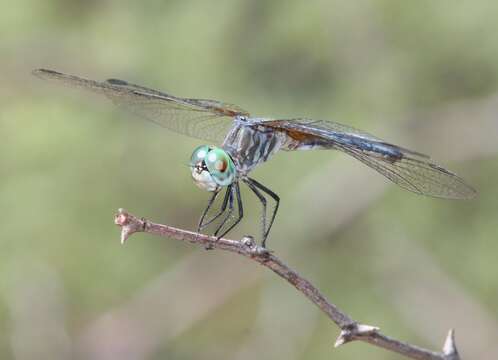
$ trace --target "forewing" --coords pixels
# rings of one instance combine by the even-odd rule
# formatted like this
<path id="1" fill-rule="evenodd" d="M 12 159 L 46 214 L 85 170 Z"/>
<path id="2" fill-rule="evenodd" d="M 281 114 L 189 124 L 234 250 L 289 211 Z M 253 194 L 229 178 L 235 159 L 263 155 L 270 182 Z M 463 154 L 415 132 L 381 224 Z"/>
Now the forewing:
<path id="1" fill-rule="evenodd" d="M 320 120 L 318 121 L 306 119 L 295 119 L 291 120 L 270 120 L 264 123 L 273 129 L 283 131 L 297 142 L 307 142 L 311 144 L 316 143 L 319 147 L 340 150 L 354 157 L 405 189 L 419 194 L 437 197 L 455 199 L 467 199 L 475 196 L 476 191 L 455 174 L 432 162 L 429 156 L 391 144 L 362 131 L 334 122 Z"/>
<path id="2" fill-rule="evenodd" d="M 170 130 L 186 135 L 215 142 L 219 142 L 223 140 L 228 130 L 232 126 L 234 117 L 238 115 L 248 116 L 247 112 L 234 105 L 224 103 L 213 100 L 180 98 L 155 90 L 116 79 L 110 79 L 103 82 L 96 81 L 65 74 L 50 70 L 39 69 L 32 72 L 38 77 L 59 82 L 69 86 L 86 89 L 96 93 L 102 94 L 111 99 L 117 106 Z"/>

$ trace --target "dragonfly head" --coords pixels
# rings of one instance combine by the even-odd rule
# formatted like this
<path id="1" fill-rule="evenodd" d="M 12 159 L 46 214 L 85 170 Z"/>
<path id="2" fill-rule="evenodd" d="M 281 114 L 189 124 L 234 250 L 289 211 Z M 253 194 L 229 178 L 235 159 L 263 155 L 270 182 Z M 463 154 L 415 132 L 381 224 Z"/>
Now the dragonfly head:
<path id="1" fill-rule="evenodd" d="M 236 173 L 236 168 L 229 154 L 224 150 L 220 148 L 206 145 L 203 145 L 196 148 L 193 153 L 190 162 L 192 176 L 196 185 L 202 189 L 213 192 L 219 191 L 221 187 L 229 185 L 234 181 Z"/>

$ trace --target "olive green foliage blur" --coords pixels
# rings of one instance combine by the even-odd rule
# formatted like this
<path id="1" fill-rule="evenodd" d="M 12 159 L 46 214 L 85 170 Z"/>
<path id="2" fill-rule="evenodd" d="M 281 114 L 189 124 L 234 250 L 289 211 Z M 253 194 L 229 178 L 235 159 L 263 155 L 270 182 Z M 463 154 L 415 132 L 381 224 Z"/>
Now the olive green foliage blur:
<path id="1" fill-rule="evenodd" d="M 386 334 L 432 349 L 440 349 L 448 328 L 456 328 L 458 346 L 465 358 L 496 358 L 498 326 L 498 163 L 498 96 L 498 3 L 483 1 L 249 1 L 145 1 L 21 0 L 1 3 L 0 20 L 0 331 L 0 359 L 35 359 L 76 358 L 95 359 L 400 359 L 395 355 L 362 343 L 332 348 L 338 330 L 317 308 L 272 273 L 233 255 L 205 250 L 171 240 L 137 234 L 122 248 L 112 215 L 120 207 L 158 222 L 194 230 L 209 195 L 193 185 L 188 164 L 192 150 L 203 142 L 172 133 L 117 110 L 104 98 L 41 81 L 29 75 L 32 69 L 42 67 L 96 79 L 121 78 L 180 96 L 216 99 L 237 104 L 255 116 L 304 117 L 334 120 L 366 130 L 395 143 L 429 154 L 460 175 L 480 192 L 473 201 L 448 201 L 421 197 L 402 190 L 353 159 L 331 151 L 280 153 L 256 170 L 252 176 L 281 196 L 281 208 L 267 245 L 320 288 L 329 299 L 361 322 L 381 327 Z M 260 203 L 244 188 L 245 219 L 229 237 L 237 239 L 246 234 L 260 235 Z"/>

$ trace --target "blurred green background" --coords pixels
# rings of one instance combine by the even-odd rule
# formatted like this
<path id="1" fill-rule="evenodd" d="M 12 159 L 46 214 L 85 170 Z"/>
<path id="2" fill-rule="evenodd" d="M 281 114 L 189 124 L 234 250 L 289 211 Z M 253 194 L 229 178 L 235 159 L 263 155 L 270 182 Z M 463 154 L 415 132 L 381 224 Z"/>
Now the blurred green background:
<path id="1" fill-rule="evenodd" d="M 449 328 L 455 328 L 460 351 L 466 359 L 498 358 L 498 165 L 498 3 L 487 1 L 282 1 L 122 1 L 0 0 L 0 135 L 0 358 L 5 359 L 336 359 L 397 359 L 401 357 L 359 342 L 333 349 L 338 330 L 317 308 L 271 272 L 236 256 L 141 234 L 122 247 L 112 216 L 119 206 L 155 221 L 194 230 L 209 195 L 194 186 L 185 165 L 198 141 L 166 131 L 122 113 L 109 102 L 97 96 L 43 82 L 29 75 L 33 68 L 44 67 L 97 79 L 120 78 L 187 97 L 211 98 L 238 104 L 258 116 L 327 118 L 352 125 L 409 148 L 430 154 L 439 162 L 462 176 L 481 193 L 474 201 L 452 201 L 424 198 L 400 189 L 355 160 L 331 151 L 279 153 L 252 175 L 282 196 L 281 209 L 268 243 L 292 267 L 314 282 L 330 300 L 361 322 L 379 326 L 388 335 L 432 349 L 440 349 Z M 247 216 L 230 238 L 259 233 L 259 202 L 243 189 Z"/>

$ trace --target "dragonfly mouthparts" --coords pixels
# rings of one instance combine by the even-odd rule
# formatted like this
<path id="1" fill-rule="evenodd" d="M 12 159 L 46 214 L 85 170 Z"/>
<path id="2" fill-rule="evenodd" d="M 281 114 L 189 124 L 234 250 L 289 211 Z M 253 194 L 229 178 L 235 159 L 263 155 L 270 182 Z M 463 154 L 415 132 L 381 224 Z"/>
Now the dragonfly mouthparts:
<path id="1" fill-rule="evenodd" d="M 208 170 L 206 165 L 204 164 L 198 164 L 194 167 L 196 172 L 200 174 L 202 171 L 206 171 Z"/>

